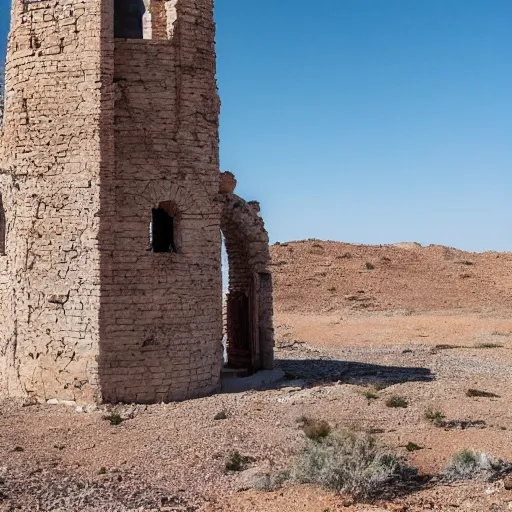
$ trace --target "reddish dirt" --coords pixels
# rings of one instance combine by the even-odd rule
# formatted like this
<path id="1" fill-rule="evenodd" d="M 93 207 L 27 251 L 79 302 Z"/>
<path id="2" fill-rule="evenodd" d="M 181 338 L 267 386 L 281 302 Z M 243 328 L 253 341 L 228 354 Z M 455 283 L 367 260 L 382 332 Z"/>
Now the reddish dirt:
<path id="1" fill-rule="evenodd" d="M 249 467 L 276 470 L 289 468 L 305 440 L 296 420 L 303 415 L 325 419 L 333 426 L 354 426 L 372 431 L 423 474 L 434 475 L 444 467 L 453 452 L 469 447 L 512 462 L 512 293 L 512 255 L 496 253 L 473 254 L 441 247 L 394 246 L 370 247 L 312 241 L 272 246 L 276 293 L 275 318 L 278 364 L 290 377 L 309 381 L 304 389 L 292 380 L 280 389 L 226 394 L 175 404 L 119 408 L 126 419 L 117 427 L 104 420 L 105 410 L 81 414 L 70 407 L 0 405 L 0 511 L 14 510 L 111 511 L 187 510 L 272 512 L 397 511 L 503 512 L 512 510 L 512 491 L 505 490 L 502 478 L 494 482 L 434 483 L 370 503 L 354 503 L 348 498 L 308 485 L 287 484 L 281 489 L 269 492 L 250 489 L 246 473 L 225 473 L 225 462 L 234 449 L 252 458 Z M 461 428 L 435 426 L 423 416 L 427 408 L 438 409 Z M 396 395 L 406 398 L 409 407 L 401 409 L 386 407 L 387 398 Z M 497 397 L 467 397 L 470 388 L 496 393 Z M 372 384 L 382 388 L 373 401 L 362 395 Z M 423 448 L 410 454 L 404 447 L 410 441 Z M 215 413 L 226 411 L 227 419 L 214 420 Z M 376 269 L 366 270 L 366 262 L 372 263 Z"/>
<path id="2" fill-rule="evenodd" d="M 351 310 L 424 312 L 461 310 L 479 313 L 502 311 L 512 311 L 512 253 L 487 252 L 483 253 L 470 253 L 442 246 L 422 247 L 414 243 L 377 246 L 356 245 L 312 240 L 274 245 L 271 249 L 277 311 L 322 313 L 347 309 Z M 373 266 L 372 270 L 367 269 L 366 263 Z"/>

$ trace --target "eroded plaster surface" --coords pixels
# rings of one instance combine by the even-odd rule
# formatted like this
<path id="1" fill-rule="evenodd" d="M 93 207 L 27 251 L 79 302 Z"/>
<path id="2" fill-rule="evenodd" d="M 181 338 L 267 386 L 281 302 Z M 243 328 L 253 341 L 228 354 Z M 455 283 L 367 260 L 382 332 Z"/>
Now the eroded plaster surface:
<path id="1" fill-rule="evenodd" d="M 144 1 L 143 38 L 114 38 L 114 2 L 66 0 L 22 3 L 14 0 L 6 68 L 6 107 L 0 142 L 0 190 L 5 230 L 0 211 L 0 235 L 5 241 L 4 254 L 0 249 L 0 395 L 50 400 L 149 402 L 179 400 L 208 394 L 219 389 L 222 364 L 222 328 L 221 228 L 225 232 L 232 271 L 232 289 L 252 295 L 253 335 L 255 369 L 273 366 L 272 298 L 271 281 L 268 271 L 268 239 L 256 205 L 234 196 L 228 175 L 219 173 L 218 142 L 219 101 L 216 84 L 215 31 L 212 0 Z M 149 233 L 153 209 L 164 208 L 173 219 L 176 241 L 171 252 L 152 252 Z"/>

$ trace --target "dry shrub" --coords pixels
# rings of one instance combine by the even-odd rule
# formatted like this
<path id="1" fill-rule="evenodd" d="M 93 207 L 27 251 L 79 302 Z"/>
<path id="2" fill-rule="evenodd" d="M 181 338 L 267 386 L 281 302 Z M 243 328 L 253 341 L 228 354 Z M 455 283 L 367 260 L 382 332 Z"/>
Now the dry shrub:
<path id="1" fill-rule="evenodd" d="M 480 452 L 474 452 L 470 450 L 463 450 L 454 454 L 445 468 L 441 473 L 441 477 L 447 481 L 472 480 L 490 480 L 499 476 L 505 472 L 510 470 L 511 465 L 501 460 L 493 458 L 486 453 Z"/>
<path id="2" fill-rule="evenodd" d="M 441 427 L 445 426 L 446 424 L 445 418 L 446 418 L 445 414 L 442 411 L 430 408 L 427 408 L 424 413 L 425 418 L 436 426 Z"/>
<path id="3" fill-rule="evenodd" d="M 292 472 L 293 480 L 304 483 L 315 483 L 340 493 L 347 493 L 359 497 L 367 497 L 380 490 L 384 486 L 402 478 L 406 475 L 405 469 L 399 461 L 388 448 L 378 442 L 376 438 L 365 432 L 346 429 L 341 431 L 333 431 L 327 436 L 317 441 L 308 441 L 306 446 L 296 459 Z"/>
<path id="4" fill-rule="evenodd" d="M 316 419 L 304 416 L 299 419 L 302 424 L 302 429 L 307 437 L 313 441 L 318 440 L 327 436 L 331 431 L 331 427 L 327 421 L 323 420 Z"/>
<path id="5" fill-rule="evenodd" d="M 398 396 L 391 396 L 386 402 L 386 406 L 392 408 L 407 408 L 408 406 L 408 402 L 404 397 Z"/>
<path id="6" fill-rule="evenodd" d="M 255 490 L 270 491 L 274 491 L 281 488 L 285 482 L 289 480 L 290 476 L 290 472 L 285 470 L 281 470 L 274 473 L 266 474 L 261 476 L 255 480 L 252 486 Z"/>

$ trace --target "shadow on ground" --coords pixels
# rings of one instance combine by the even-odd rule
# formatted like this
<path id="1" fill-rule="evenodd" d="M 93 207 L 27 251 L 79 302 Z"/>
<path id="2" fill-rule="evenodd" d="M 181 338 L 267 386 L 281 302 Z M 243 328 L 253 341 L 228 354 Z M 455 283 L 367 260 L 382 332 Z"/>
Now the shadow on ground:
<path id="1" fill-rule="evenodd" d="M 429 368 L 413 367 L 385 366 L 367 363 L 327 359 L 276 359 L 276 367 L 284 371 L 287 379 L 301 379 L 306 381 L 310 384 L 325 382 L 339 382 L 362 385 L 373 385 L 389 386 L 395 384 L 410 382 L 429 382 L 435 379 Z"/>

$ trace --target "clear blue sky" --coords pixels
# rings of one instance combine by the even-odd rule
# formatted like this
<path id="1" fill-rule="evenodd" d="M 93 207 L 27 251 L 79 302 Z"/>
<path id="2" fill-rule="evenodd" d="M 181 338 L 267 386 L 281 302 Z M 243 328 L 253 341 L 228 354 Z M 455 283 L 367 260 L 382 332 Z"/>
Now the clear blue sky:
<path id="1" fill-rule="evenodd" d="M 512 250 L 512 0 L 216 0 L 218 76 L 222 105 L 221 128 L 221 166 L 237 174 L 237 192 L 246 199 L 259 199 L 272 242 L 312 237 L 360 243 L 388 243 L 402 241 L 444 244 L 470 250 Z M 9 0 L 1 0 L 0 35 L 5 38 Z"/>

